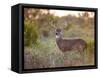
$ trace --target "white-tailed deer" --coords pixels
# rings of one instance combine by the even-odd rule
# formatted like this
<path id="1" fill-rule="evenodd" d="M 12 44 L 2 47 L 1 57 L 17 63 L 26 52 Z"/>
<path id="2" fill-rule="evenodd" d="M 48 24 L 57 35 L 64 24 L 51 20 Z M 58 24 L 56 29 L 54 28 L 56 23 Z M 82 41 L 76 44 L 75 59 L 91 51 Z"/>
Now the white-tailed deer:
<path id="1" fill-rule="evenodd" d="M 62 31 L 63 30 L 59 29 L 54 30 L 56 31 L 56 42 L 59 49 L 63 52 L 71 51 L 72 50 L 76 50 L 80 52 L 82 52 L 86 49 L 87 43 L 82 39 L 63 39 L 62 36 Z"/>
<path id="2" fill-rule="evenodd" d="M 63 39 L 62 36 L 62 29 L 61 28 L 57 28 L 59 24 L 60 26 L 64 25 L 62 26 L 67 26 L 67 22 L 66 22 L 62 24 L 61 23 L 57 24 L 56 22 L 56 24 L 53 22 L 48 23 L 52 26 L 50 27 L 52 27 L 57 30 L 55 30 L 56 36 L 56 42 L 59 49 L 63 52 L 71 51 L 72 50 L 76 50 L 80 52 L 82 52 L 87 48 L 87 44 L 84 40 L 79 38 L 75 39 L 74 38 L 72 39 Z"/>

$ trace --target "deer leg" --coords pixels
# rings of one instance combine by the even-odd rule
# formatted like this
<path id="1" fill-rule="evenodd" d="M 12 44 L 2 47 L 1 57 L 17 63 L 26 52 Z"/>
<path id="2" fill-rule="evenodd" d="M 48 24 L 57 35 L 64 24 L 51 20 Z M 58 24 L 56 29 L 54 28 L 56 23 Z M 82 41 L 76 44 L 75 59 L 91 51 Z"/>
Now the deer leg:
<path id="1" fill-rule="evenodd" d="M 86 61 L 87 55 L 87 48 L 84 48 L 83 51 L 84 55 L 83 53 L 84 59 L 84 64 L 86 64 L 87 60 Z"/>
<path id="2" fill-rule="evenodd" d="M 80 56 L 80 60 L 81 64 L 84 64 L 84 54 L 83 53 L 84 49 L 82 45 L 78 45 L 77 48 L 78 51 Z"/>

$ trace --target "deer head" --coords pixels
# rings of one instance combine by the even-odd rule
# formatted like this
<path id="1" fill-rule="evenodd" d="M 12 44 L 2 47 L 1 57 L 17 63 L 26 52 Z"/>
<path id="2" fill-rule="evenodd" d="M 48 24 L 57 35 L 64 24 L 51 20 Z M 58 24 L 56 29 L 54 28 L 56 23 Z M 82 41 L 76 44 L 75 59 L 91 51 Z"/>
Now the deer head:
<path id="1" fill-rule="evenodd" d="M 64 23 L 60 21 L 54 22 L 55 21 L 50 21 L 49 24 L 54 30 L 52 31 L 55 31 L 56 38 L 61 38 L 63 33 L 64 28 L 67 27 L 67 22 L 64 22 Z"/>
<path id="2" fill-rule="evenodd" d="M 56 38 L 62 38 L 62 30 L 59 28 L 58 28 L 55 30 Z"/>

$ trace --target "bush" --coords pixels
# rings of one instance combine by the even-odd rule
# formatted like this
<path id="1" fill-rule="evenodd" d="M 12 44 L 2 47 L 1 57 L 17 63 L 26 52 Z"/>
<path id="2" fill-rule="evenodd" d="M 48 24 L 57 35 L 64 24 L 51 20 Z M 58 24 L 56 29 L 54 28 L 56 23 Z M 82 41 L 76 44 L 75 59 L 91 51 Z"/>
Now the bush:
<path id="1" fill-rule="evenodd" d="M 31 46 L 32 44 L 36 44 L 37 42 L 38 36 L 37 27 L 35 23 L 36 22 L 32 22 L 27 20 L 28 21 L 24 21 L 24 45 L 27 46 Z"/>

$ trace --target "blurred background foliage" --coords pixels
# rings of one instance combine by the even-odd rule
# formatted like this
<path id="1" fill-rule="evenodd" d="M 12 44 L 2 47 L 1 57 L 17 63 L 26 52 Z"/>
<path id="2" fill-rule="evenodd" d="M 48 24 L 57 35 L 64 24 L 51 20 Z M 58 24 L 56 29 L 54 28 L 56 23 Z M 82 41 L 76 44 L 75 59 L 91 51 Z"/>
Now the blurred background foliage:
<path id="1" fill-rule="evenodd" d="M 93 65 L 94 63 L 94 16 L 92 17 L 90 17 L 90 14 L 93 15 L 92 11 L 91 13 L 86 12 L 82 13 L 80 13 L 79 11 L 78 16 L 76 16 L 72 14 L 67 14 L 63 16 L 59 16 L 55 15 L 52 13 L 50 13 L 50 9 L 40 9 L 24 8 L 24 53 L 24 67 L 25 69 L 40 68 L 58 67 L 78 66 L 89 65 Z M 68 52 L 63 54 L 59 49 L 56 44 L 55 32 L 55 28 L 61 28 L 63 31 L 63 38 L 80 38 L 86 41 L 88 46 L 87 51 L 86 49 L 82 56 L 78 53 L 74 51 L 72 52 Z"/>
<path id="2" fill-rule="evenodd" d="M 38 36 L 37 27 L 34 21 L 33 22 L 26 20 L 24 24 L 24 45 L 27 46 L 31 46 L 32 44 L 36 44 L 37 42 Z"/>

